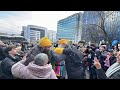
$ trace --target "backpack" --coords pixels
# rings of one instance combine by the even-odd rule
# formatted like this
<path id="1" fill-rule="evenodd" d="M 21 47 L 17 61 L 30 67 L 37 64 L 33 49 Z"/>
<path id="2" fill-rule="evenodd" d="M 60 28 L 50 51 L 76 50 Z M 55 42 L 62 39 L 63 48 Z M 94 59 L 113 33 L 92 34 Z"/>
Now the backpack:
<path id="1" fill-rule="evenodd" d="M 69 47 L 71 52 L 70 51 L 71 58 L 74 64 L 76 64 L 76 67 L 78 65 L 82 65 L 84 59 L 83 55 L 80 50 L 77 49 L 77 47 L 71 46 Z"/>

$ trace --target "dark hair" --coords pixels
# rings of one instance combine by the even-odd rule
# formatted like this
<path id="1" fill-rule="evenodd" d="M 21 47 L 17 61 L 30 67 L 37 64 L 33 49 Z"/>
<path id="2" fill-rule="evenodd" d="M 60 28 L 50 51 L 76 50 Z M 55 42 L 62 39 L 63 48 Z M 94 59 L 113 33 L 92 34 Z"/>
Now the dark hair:
<path id="1" fill-rule="evenodd" d="M 95 47 L 95 44 L 93 43 L 91 43 L 90 46 Z"/>
<path id="2" fill-rule="evenodd" d="M 3 51 L 7 54 L 10 54 L 8 52 L 17 47 L 13 45 L 8 45 L 10 46 L 6 47 L 7 48 Z"/>
<path id="3" fill-rule="evenodd" d="M 113 50 L 112 49 L 108 49 L 108 53 L 109 52 L 113 53 Z"/>
<path id="4" fill-rule="evenodd" d="M 117 51 L 119 51 L 118 47 L 118 43 L 116 46 L 115 44 Z M 112 49 L 114 49 L 114 46 L 112 46 Z"/>
<path id="5" fill-rule="evenodd" d="M 88 49 L 92 47 L 88 46 L 86 48 Z"/>

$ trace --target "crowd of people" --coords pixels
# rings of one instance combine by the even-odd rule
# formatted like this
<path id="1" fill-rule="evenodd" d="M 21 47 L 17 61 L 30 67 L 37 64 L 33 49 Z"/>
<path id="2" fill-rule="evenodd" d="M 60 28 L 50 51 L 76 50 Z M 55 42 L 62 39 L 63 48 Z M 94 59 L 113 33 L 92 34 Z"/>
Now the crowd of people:
<path id="1" fill-rule="evenodd" d="M 20 44 L 12 43 L 8 45 L 5 45 L 0 39 L 0 79 L 88 79 L 86 78 L 93 79 L 120 79 L 120 44 L 115 44 L 112 48 L 108 48 L 106 44 L 105 43 L 98 46 L 96 46 L 93 42 L 89 45 L 85 46 L 80 44 L 81 43 L 76 44 L 70 43 L 68 40 L 64 39 L 60 39 L 54 46 L 52 43 L 47 37 L 42 37 L 39 41 L 37 45 L 33 45 L 33 43 L 30 44 L 30 45 L 22 43 Z"/>

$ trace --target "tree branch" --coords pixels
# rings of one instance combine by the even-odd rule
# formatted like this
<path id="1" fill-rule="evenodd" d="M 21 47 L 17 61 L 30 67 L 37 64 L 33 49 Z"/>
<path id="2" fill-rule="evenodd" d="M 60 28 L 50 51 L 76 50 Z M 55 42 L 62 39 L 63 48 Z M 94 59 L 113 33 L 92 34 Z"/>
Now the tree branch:
<path id="1" fill-rule="evenodd" d="M 104 20 L 112 14 L 113 14 L 114 11 L 112 12 L 105 17 Z"/>
<path id="2" fill-rule="evenodd" d="M 93 25 L 98 26 L 100 29 L 104 29 L 102 27 L 96 24 L 90 24 L 88 25 Z"/>
<path id="3" fill-rule="evenodd" d="M 98 15 L 101 17 L 102 21 L 104 21 L 103 16 L 102 18 L 101 12 L 97 11 Z"/>

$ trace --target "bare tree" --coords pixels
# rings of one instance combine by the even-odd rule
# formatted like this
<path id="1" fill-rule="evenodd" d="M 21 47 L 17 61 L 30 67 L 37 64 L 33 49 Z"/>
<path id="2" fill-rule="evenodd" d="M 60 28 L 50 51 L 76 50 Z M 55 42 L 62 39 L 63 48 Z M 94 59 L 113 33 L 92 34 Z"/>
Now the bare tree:
<path id="1" fill-rule="evenodd" d="M 114 41 L 112 40 L 117 39 L 119 38 L 119 34 L 120 24 L 120 19 L 119 21 L 120 17 L 116 17 L 118 18 L 118 21 L 114 20 L 112 23 L 112 26 L 107 29 L 109 30 L 108 33 L 110 41 Z"/>
<path id="2" fill-rule="evenodd" d="M 93 43 L 99 43 L 100 39 L 99 41 L 100 37 L 100 36 L 104 37 L 104 35 L 102 31 L 100 30 L 95 26 L 89 25 L 89 24 L 84 27 L 87 31 L 87 35 L 85 35 L 90 37 L 86 38 Z"/>
<path id="3" fill-rule="evenodd" d="M 104 38 L 107 42 L 108 40 L 108 42 L 111 46 L 111 40 L 106 30 L 105 22 L 108 17 L 113 14 L 114 11 L 107 12 L 101 11 L 94 11 L 97 12 L 96 14 L 99 18 L 100 23 L 98 24 L 90 24 L 88 25 L 95 26 L 96 26 L 100 28 L 101 29 L 98 29 L 102 31 L 104 35 Z"/>
<path id="4" fill-rule="evenodd" d="M 108 41 L 108 44 L 111 45 L 113 39 L 114 40 L 116 38 L 120 37 L 117 30 L 120 28 L 120 20 L 115 21 L 117 20 L 115 18 L 119 19 L 120 17 L 120 16 L 113 18 L 113 20 L 111 21 L 108 20 L 112 18 L 111 17 L 114 13 L 114 11 L 94 11 L 95 13 L 93 14 L 99 18 L 99 20 L 98 18 L 99 23 L 90 24 L 92 23 L 89 24 L 88 22 L 86 25 L 83 25 L 83 28 L 86 29 L 87 32 L 86 37 L 88 34 L 91 38 L 93 42 L 97 42 L 99 38 L 98 39 L 99 36 L 103 37 L 105 41 Z M 112 23 L 110 25 L 106 25 L 109 23 Z"/>

